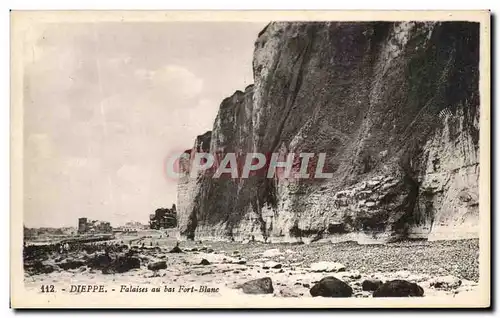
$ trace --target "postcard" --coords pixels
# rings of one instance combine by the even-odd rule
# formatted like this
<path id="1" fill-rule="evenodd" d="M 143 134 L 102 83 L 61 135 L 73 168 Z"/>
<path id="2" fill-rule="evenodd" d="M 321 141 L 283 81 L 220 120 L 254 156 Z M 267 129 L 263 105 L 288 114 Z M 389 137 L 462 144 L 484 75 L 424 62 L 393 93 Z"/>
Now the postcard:
<path id="1" fill-rule="evenodd" d="M 403 307 L 488 308 L 490 303 L 490 11 L 11 11 L 11 308 L 399 308 Z"/>

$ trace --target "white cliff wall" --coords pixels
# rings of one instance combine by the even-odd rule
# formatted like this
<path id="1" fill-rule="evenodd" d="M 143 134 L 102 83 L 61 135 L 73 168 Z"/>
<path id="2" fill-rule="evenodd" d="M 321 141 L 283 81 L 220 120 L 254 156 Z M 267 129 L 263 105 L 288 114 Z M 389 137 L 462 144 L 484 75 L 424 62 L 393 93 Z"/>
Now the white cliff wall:
<path id="1" fill-rule="evenodd" d="M 288 180 L 257 177 L 246 179 L 214 179 L 202 173 L 196 180 L 185 177 L 179 182 L 179 220 L 181 233 L 184 237 L 216 240 L 307 241 L 322 239 L 334 240 L 381 241 L 409 238 L 437 238 L 444 233 L 461 232 L 466 227 L 472 235 L 477 235 L 474 225 L 478 223 L 478 124 L 479 108 L 478 85 L 478 25 L 473 23 L 391 23 L 387 22 L 361 23 L 272 23 L 261 32 L 256 40 L 253 65 L 255 84 L 223 100 L 212 132 L 204 137 L 210 139 L 209 152 L 314 153 L 327 153 L 326 170 L 334 174 L 332 179 L 312 179 Z"/>

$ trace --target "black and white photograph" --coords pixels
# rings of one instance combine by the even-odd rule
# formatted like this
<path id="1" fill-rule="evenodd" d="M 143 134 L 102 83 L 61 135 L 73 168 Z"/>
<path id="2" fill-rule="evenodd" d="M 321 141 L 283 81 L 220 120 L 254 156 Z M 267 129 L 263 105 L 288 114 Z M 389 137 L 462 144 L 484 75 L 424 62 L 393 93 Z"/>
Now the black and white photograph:
<path id="1" fill-rule="evenodd" d="M 229 12 L 11 11 L 11 115 L 11 306 L 15 308 L 142 308 L 277 308 L 442 307 L 486 308 L 490 303 L 490 11 L 463 11 Z"/>

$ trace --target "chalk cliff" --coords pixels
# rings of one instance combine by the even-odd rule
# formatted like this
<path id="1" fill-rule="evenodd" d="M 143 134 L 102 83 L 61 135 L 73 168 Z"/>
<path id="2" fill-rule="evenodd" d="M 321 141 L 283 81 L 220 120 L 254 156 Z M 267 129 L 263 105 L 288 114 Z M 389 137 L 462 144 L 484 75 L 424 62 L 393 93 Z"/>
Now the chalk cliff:
<path id="1" fill-rule="evenodd" d="M 319 23 L 278 22 L 269 24 L 257 37 L 253 60 L 254 84 L 233 94 L 222 102 L 212 131 L 198 137 L 191 152 L 326 153 L 328 171 L 334 173 L 331 179 L 268 179 L 262 176 L 245 179 L 214 178 L 202 172 L 195 178 L 189 177 L 189 160 L 181 161 L 183 176 L 179 179 L 178 197 L 179 232 L 186 238 L 223 240 L 304 241 L 321 239 L 370 241 L 383 241 L 404 238 L 427 238 L 442 232 L 458 232 L 468 228 L 473 236 L 478 220 L 478 185 L 479 93 L 478 89 L 479 39 L 479 24 L 464 22 L 423 23 L 403 22 L 323 22 Z"/>

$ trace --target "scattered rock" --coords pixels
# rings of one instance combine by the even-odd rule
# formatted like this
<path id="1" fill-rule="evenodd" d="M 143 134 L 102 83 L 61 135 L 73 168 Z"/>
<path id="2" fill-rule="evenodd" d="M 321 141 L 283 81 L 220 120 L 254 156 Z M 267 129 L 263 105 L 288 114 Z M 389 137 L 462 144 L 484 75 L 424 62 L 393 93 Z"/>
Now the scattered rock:
<path id="1" fill-rule="evenodd" d="M 221 263 L 231 264 L 235 264 L 238 263 L 238 259 L 236 259 L 232 257 L 226 256 L 222 256 L 222 260 Z"/>
<path id="2" fill-rule="evenodd" d="M 262 254 L 263 257 L 274 257 L 282 255 L 282 254 L 279 249 L 271 249 L 264 251 Z"/>
<path id="3" fill-rule="evenodd" d="M 166 261 L 159 261 L 152 263 L 148 264 L 147 268 L 150 270 L 155 271 L 167 268 L 167 264 Z"/>
<path id="4" fill-rule="evenodd" d="M 342 276 L 342 277 L 346 277 L 352 279 L 360 279 L 361 277 L 361 275 L 359 271 L 355 270 L 356 271 L 351 271 L 343 273 Z"/>
<path id="5" fill-rule="evenodd" d="M 51 264 L 44 263 L 41 261 L 36 261 L 30 264 L 27 264 L 24 266 L 25 270 L 33 274 L 48 274 L 54 272 L 57 268 L 55 265 Z"/>
<path id="6" fill-rule="evenodd" d="M 273 293 L 274 290 L 273 287 L 271 278 L 267 277 L 264 277 L 246 282 L 240 286 L 245 294 L 268 294 Z"/>
<path id="7" fill-rule="evenodd" d="M 224 263 L 228 264 L 232 263 L 236 263 L 236 259 L 225 255 L 223 254 L 211 254 L 203 253 L 198 256 L 199 257 L 195 257 L 189 261 L 193 264 L 200 265 L 198 264 L 204 265 L 200 263 L 205 259 L 211 264 L 224 264 Z"/>
<path id="8" fill-rule="evenodd" d="M 460 201 L 464 202 L 468 202 L 472 200 L 472 198 L 470 194 L 464 189 L 465 190 L 460 191 L 458 195 Z"/>
<path id="9" fill-rule="evenodd" d="M 281 264 L 273 261 L 269 261 L 267 262 L 263 265 L 263 269 L 280 269 L 282 266 L 282 264 Z"/>
<path id="10" fill-rule="evenodd" d="M 450 275 L 446 275 L 448 276 L 443 276 L 435 278 L 430 281 L 430 286 L 439 289 L 444 289 L 446 290 L 455 289 L 461 286 L 462 285 L 462 281 L 457 277 Z"/>
<path id="11" fill-rule="evenodd" d="M 169 253 L 183 253 L 183 251 L 177 246 L 176 246 L 170 250 Z"/>
<path id="12" fill-rule="evenodd" d="M 278 296 L 285 297 L 291 297 L 295 298 L 300 296 L 299 294 L 289 287 L 284 286 L 282 287 L 281 287 L 278 293 Z"/>
<path id="13" fill-rule="evenodd" d="M 113 261 L 111 257 L 107 254 L 97 254 L 99 255 L 95 255 L 87 261 L 87 266 L 94 269 L 98 269 L 103 270 L 101 269 L 107 268 L 111 265 Z"/>
<path id="14" fill-rule="evenodd" d="M 371 296 L 371 293 L 368 291 L 360 291 L 362 292 L 358 292 L 354 294 L 354 297 L 363 298 L 367 298 Z"/>
<path id="15" fill-rule="evenodd" d="M 394 276 L 402 279 L 407 279 L 411 276 L 411 272 L 410 272 L 406 270 L 401 270 L 396 272 L 395 271 Z"/>
<path id="16" fill-rule="evenodd" d="M 362 282 L 362 290 L 365 291 L 374 291 L 378 289 L 383 283 L 381 280 L 375 279 L 367 279 Z"/>
<path id="17" fill-rule="evenodd" d="M 412 283 L 405 280 L 401 280 L 397 279 L 399 280 L 394 280 L 387 282 L 383 284 L 373 293 L 373 297 L 422 297 L 424 293 L 424 289 L 415 283 Z"/>
<path id="18" fill-rule="evenodd" d="M 68 259 L 64 260 L 66 261 L 56 264 L 56 265 L 65 270 L 74 269 L 80 268 L 80 267 L 85 265 L 85 262 L 80 260 Z"/>
<path id="19" fill-rule="evenodd" d="M 211 264 L 207 259 L 203 258 L 200 263 L 200 265 L 210 265 Z"/>
<path id="20" fill-rule="evenodd" d="M 345 271 L 345 266 L 339 263 L 333 262 L 317 262 L 310 265 L 310 271 L 315 272 L 336 272 Z"/>
<path id="21" fill-rule="evenodd" d="M 113 268 L 117 273 L 121 273 L 126 272 L 132 269 L 139 268 L 140 268 L 140 259 L 136 257 L 129 257 L 125 256 L 123 257 L 118 257 L 113 264 Z"/>
<path id="22" fill-rule="evenodd" d="M 342 281 L 332 276 L 330 276 L 322 279 L 310 289 L 310 294 L 314 297 L 320 296 L 323 297 L 351 297 L 353 293 L 352 289 L 349 285 Z"/>

